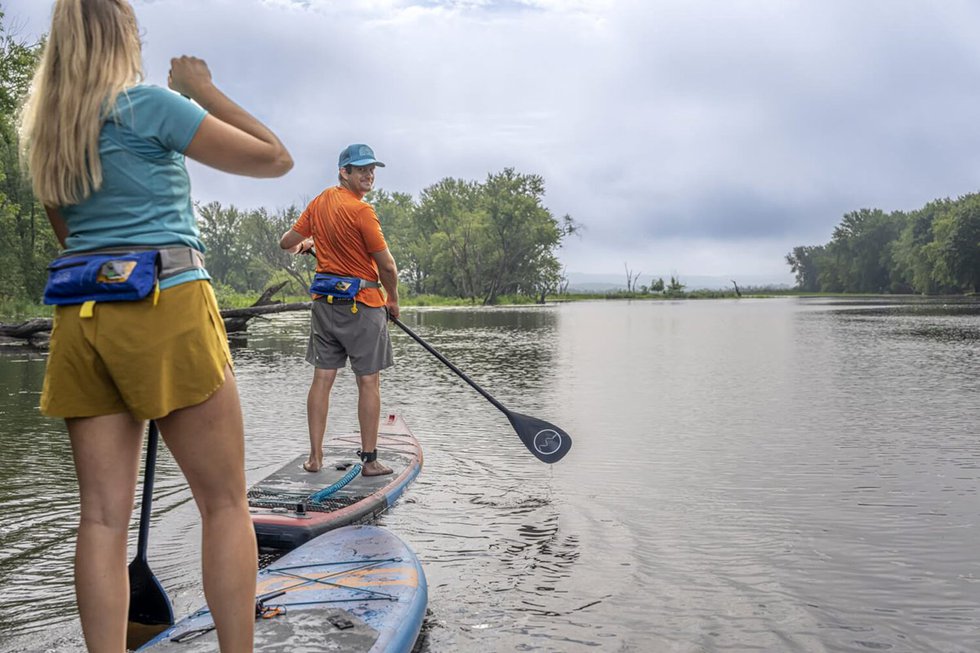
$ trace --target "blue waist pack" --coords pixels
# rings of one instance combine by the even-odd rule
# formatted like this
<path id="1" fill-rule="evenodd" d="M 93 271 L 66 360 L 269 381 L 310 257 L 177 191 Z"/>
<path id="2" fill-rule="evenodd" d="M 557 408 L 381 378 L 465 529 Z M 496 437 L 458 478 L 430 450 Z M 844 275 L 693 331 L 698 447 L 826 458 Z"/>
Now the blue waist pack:
<path id="1" fill-rule="evenodd" d="M 130 252 L 81 254 L 58 258 L 48 266 L 49 275 L 43 298 L 44 303 L 50 305 L 72 305 L 93 302 L 134 301 L 147 297 L 151 292 L 158 293 L 158 280 L 160 265 L 160 252 L 156 250 Z"/>
<path id="2" fill-rule="evenodd" d="M 348 277 L 327 273 L 317 272 L 309 289 L 310 293 L 346 300 L 353 300 L 362 288 L 380 288 L 380 283 L 354 277 Z"/>

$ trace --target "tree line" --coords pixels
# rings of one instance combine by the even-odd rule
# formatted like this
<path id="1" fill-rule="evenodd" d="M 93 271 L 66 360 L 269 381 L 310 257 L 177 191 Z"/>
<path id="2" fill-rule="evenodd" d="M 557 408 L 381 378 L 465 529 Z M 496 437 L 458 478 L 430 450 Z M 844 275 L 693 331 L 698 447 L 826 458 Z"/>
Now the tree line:
<path id="1" fill-rule="evenodd" d="M 430 294 L 469 299 L 475 303 L 494 304 L 504 295 L 524 295 L 540 301 L 561 287 L 565 275 L 556 253 L 564 238 L 579 228 L 569 215 L 557 219 L 543 204 L 545 186 L 542 177 L 507 168 L 478 182 L 447 178 L 423 190 L 418 199 L 403 193 L 372 192 L 365 199 L 375 207 L 408 294 Z M 34 199 L 29 178 L 19 163 L 16 113 L 26 93 L 43 44 L 24 44 L 9 32 L 0 9 L 0 300 L 40 301 L 47 276 L 46 267 L 60 250 L 42 206 Z M 316 266 L 313 257 L 287 255 L 278 246 L 279 237 L 297 220 L 300 211 L 295 205 L 282 210 L 242 209 L 213 202 L 195 205 L 202 239 L 207 249 L 207 267 L 216 285 L 242 293 L 256 293 L 285 278 L 292 282 L 293 293 L 305 293 Z"/>
<path id="2" fill-rule="evenodd" d="M 556 253 L 563 239 L 577 230 L 577 225 L 568 215 L 559 220 L 543 205 L 544 183 L 540 176 L 519 173 L 510 168 L 489 175 L 484 183 L 447 178 L 423 190 L 417 200 L 407 193 L 372 192 L 365 198 L 376 210 L 391 251 L 399 267 L 400 280 L 409 295 L 427 294 L 468 299 L 476 303 L 495 304 L 502 295 L 523 295 L 541 302 L 560 288 L 565 276 Z M 294 224 L 300 212 L 296 206 L 270 213 L 267 209 L 243 210 L 214 202 L 197 205 L 201 238 L 207 247 L 207 268 L 216 282 L 240 292 L 257 292 L 286 275 L 297 292 L 305 292 L 315 269 L 314 258 L 288 255 L 277 246 L 280 235 Z"/>
<path id="3" fill-rule="evenodd" d="M 20 165 L 15 118 L 21 101 L 27 90 L 40 55 L 40 44 L 28 45 L 18 40 L 3 24 L 0 28 L 0 298 L 21 299 L 30 298 L 35 302 L 41 297 L 47 276 L 46 267 L 59 249 L 43 208 L 34 198 L 30 181 Z M 0 10 L 0 21 L 4 16 Z"/>
<path id="4" fill-rule="evenodd" d="M 845 214 L 841 222 L 834 230 L 830 242 L 824 245 L 795 247 L 786 257 L 800 290 L 812 292 L 846 292 L 944 294 L 980 293 L 980 194 L 969 194 L 955 200 L 947 199 L 932 201 L 916 211 L 886 213 L 878 209 L 864 209 Z"/>
<path id="5" fill-rule="evenodd" d="M 525 295 L 543 303 L 546 296 L 557 292 L 564 282 L 564 271 L 557 257 L 557 251 L 565 237 L 577 232 L 578 226 L 568 214 L 558 219 L 543 205 L 544 181 L 539 175 L 517 173 L 512 167 L 489 175 L 483 183 L 447 178 L 422 191 L 417 202 L 408 194 L 379 192 L 366 198 L 374 205 L 403 278 L 411 293 L 467 298 L 483 304 L 494 304 L 501 295 Z"/>

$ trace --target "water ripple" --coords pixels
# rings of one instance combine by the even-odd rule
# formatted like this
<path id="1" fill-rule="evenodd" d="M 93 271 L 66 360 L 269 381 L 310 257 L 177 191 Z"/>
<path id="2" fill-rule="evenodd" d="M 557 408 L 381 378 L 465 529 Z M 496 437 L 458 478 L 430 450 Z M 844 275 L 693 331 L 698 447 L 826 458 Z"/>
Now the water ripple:
<path id="1" fill-rule="evenodd" d="M 915 651 L 948 653 L 973 650 L 980 630 L 980 565 L 974 549 L 980 532 L 979 343 L 980 304 L 883 299 L 817 301 L 788 299 L 711 302 L 587 302 L 551 307 L 406 310 L 405 321 L 509 409 L 555 422 L 571 434 L 576 445 L 560 464 L 543 466 L 524 448 L 502 413 L 399 330 L 391 330 L 397 365 L 383 375 L 383 410 L 402 412 L 426 451 L 423 472 L 399 503 L 378 520 L 404 538 L 422 558 L 430 588 L 429 610 L 416 653 L 451 651 Z M 0 598 L 7 608 L 0 618 L 3 651 L 80 650 L 80 635 L 73 615 L 70 564 L 78 504 L 62 425 L 36 416 L 42 358 L 0 359 Z M 304 360 L 307 316 L 292 313 L 257 323 L 233 351 L 245 405 L 247 474 L 252 483 L 306 448 L 305 399 L 311 373 Z M 201 604 L 198 519 L 189 492 L 170 455 L 161 451 L 149 560 L 181 614 Z M 356 393 L 350 372 L 341 372 L 332 398 L 330 432 L 356 428 Z"/>

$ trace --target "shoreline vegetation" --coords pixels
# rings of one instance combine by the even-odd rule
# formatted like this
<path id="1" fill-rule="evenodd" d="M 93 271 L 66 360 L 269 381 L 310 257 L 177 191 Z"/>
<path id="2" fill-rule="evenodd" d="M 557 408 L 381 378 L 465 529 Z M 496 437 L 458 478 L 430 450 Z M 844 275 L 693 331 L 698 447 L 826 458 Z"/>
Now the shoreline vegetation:
<path id="1" fill-rule="evenodd" d="M 784 297 L 871 299 L 905 299 L 969 301 L 980 298 L 976 293 L 944 295 L 927 295 L 912 293 L 868 293 L 804 291 L 796 288 L 749 287 L 736 290 L 704 289 L 671 293 L 658 293 L 612 290 L 601 292 L 570 292 L 546 296 L 543 302 L 524 295 L 501 295 L 495 305 L 484 305 L 472 299 L 431 295 L 403 295 L 399 304 L 405 308 L 455 307 L 496 309 L 500 308 L 568 303 L 583 301 L 660 301 L 734 299 L 758 299 Z M 262 295 L 239 293 L 225 290 L 217 292 L 219 308 L 225 318 L 241 317 L 255 307 L 282 307 L 277 310 L 257 311 L 255 315 L 308 309 L 310 296 L 268 291 Z M 0 299 L 0 335 L 24 322 L 39 319 L 52 319 L 54 306 L 21 300 L 14 301 Z"/>
<path id="2" fill-rule="evenodd" d="M 918 293 L 893 293 L 808 291 L 797 288 L 775 287 L 740 287 L 738 291 L 723 289 L 700 289 L 670 293 L 664 292 L 646 292 L 611 289 L 606 291 L 570 291 L 546 296 L 543 302 L 536 298 L 518 294 L 498 296 L 496 304 L 485 305 L 475 299 L 424 294 L 418 295 L 401 293 L 400 304 L 404 308 L 431 307 L 499 308 L 510 306 L 526 306 L 604 300 L 668 301 L 687 300 L 791 297 L 881 298 L 937 300 L 941 299 L 966 300 L 980 298 L 980 294 L 971 292 L 940 295 L 930 295 Z M 0 325 L 9 325 L 14 322 L 37 318 L 52 318 L 54 307 L 25 300 L 11 300 L 0 297 Z M 255 306 L 262 296 L 257 293 L 241 293 L 225 289 L 215 288 L 220 310 L 227 311 Z M 268 303 L 291 305 L 310 302 L 310 297 L 306 294 L 276 292 L 269 295 Z"/>
<path id="3" fill-rule="evenodd" d="M 796 288 L 740 287 L 734 279 L 731 289 L 688 290 L 679 278 L 643 278 L 625 261 L 625 289 L 582 292 L 569 287 L 568 273 L 558 254 L 567 237 L 584 237 L 584 228 L 569 215 L 557 216 L 544 204 L 545 184 L 543 177 L 506 168 L 479 181 L 445 178 L 414 194 L 376 190 L 364 198 L 374 206 L 400 273 L 400 293 L 403 306 L 505 306 L 591 300 L 648 300 L 717 299 L 803 295 L 975 296 L 980 290 L 980 194 L 935 201 L 911 212 L 864 209 L 846 214 L 827 245 L 796 247 L 784 257 L 796 279 Z M 58 256 L 60 249 L 18 157 L 19 143 L 15 117 L 38 60 L 42 43 L 22 43 L 10 32 L 0 8 L 0 243 L 0 339 L 15 320 L 50 319 L 52 308 L 40 304 L 49 262 Z M 222 310 L 243 309 L 274 302 L 302 307 L 316 267 L 314 257 L 289 255 L 278 246 L 280 236 L 294 224 L 301 212 L 295 205 L 275 210 L 198 202 L 195 206 L 206 262 Z M 243 330 L 249 317 L 240 315 L 225 321 L 229 331 Z M 647 269 L 661 267 L 651 261 L 641 261 Z"/>
<path id="4" fill-rule="evenodd" d="M 605 292 L 570 292 L 560 295 L 546 296 L 544 302 L 524 295 L 502 295 L 494 305 L 484 305 L 472 299 L 434 295 L 401 295 L 400 304 L 403 308 L 424 307 L 437 307 L 498 308 L 508 306 L 524 306 L 598 300 L 668 300 L 691 299 L 732 299 L 740 297 L 733 291 L 711 290 L 699 290 L 671 295 L 610 290 Z M 11 326 L 14 322 L 40 318 L 52 318 L 54 307 L 24 300 L 0 300 L 0 326 Z M 220 290 L 216 292 L 220 310 L 224 311 L 247 308 L 256 305 L 259 295 Z M 783 296 L 815 293 L 802 293 L 788 289 L 749 289 L 741 291 L 741 297 Z M 309 295 L 287 294 L 274 295 L 273 303 L 291 305 L 310 302 Z"/>
<path id="5" fill-rule="evenodd" d="M 569 292 L 559 295 L 545 297 L 544 302 L 522 295 L 500 296 L 494 305 L 481 304 L 469 299 L 427 295 L 407 296 L 401 303 L 403 308 L 430 307 L 481 309 L 493 309 L 550 305 L 583 301 L 663 301 L 760 299 L 786 297 L 813 298 L 838 298 L 852 300 L 918 301 L 931 302 L 943 301 L 954 304 L 980 302 L 980 295 L 973 293 L 946 295 L 810 292 L 784 288 L 745 288 L 738 290 L 701 290 L 662 293 L 615 291 L 601 292 Z M 218 292 L 219 307 L 230 340 L 247 336 L 248 323 L 254 318 L 284 312 L 309 310 L 310 302 L 306 295 L 287 295 L 282 293 L 283 285 L 271 287 L 259 296 L 230 292 Z M 49 346 L 53 307 L 35 303 L 0 301 L 0 352 L 24 350 L 46 351 Z"/>

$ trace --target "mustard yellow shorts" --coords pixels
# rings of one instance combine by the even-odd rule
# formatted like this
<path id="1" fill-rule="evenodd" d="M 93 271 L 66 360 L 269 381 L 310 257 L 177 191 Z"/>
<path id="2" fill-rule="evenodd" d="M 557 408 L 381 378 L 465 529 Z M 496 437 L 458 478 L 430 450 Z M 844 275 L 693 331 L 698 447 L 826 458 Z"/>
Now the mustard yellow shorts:
<path id="1" fill-rule="evenodd" d="M 141 301 L 96 303 L 92 317 L 80 318 L 80 305 L 56 307 L 40 406 L 42 414 L 53 417 L 86 417 L 128 412 L 138 419 L 161 418 L 175 410 L 204 402 L 225 382 L 225 365 L 231 366 L 231 356 L 224 327 L 210 282 L 200 280 L 181 284 L 161 291 L 156 306 L 151 297 Z"/>

